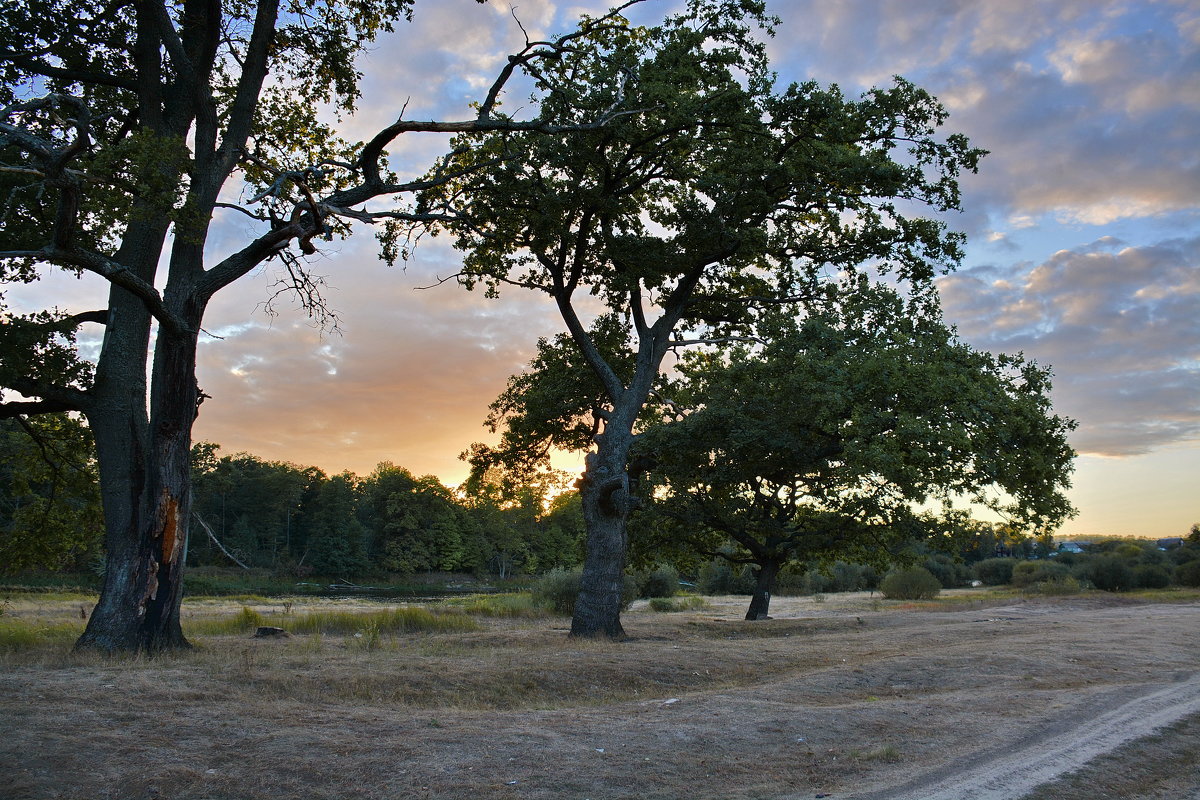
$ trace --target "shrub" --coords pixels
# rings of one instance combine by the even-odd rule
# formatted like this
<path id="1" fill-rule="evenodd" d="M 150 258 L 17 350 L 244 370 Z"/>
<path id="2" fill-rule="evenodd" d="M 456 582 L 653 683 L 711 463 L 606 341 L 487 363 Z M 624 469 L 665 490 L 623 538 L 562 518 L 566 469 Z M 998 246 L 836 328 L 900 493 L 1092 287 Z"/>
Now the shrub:
<path id="1" fill-rule="evenodd" d="M 702 594 L 714 595 L 721 594 L 752 594 L 755 586 L 755 582 L 752 572 L 748 566 L 741 567 L 735 572 L 731 564 L 723 559 L 715 559 L 702 567 L 698 581 L 698 587 Z"/>
<path id="2" fill-rule="evenodd" d="M 835 579 L 833 576 L 827 575 L 816 569 L 812 569 L 807 571 L 804 576 L 803 589 L 803 594 L 821 594 L 827 592 L 837 591 Z"/>
<path id="3" fill-rule="evenodd" d="M 969 567 L 956 561 L 946 554 L 939 553 L 926 558 L 923 567 L 937 578 L 942 588 L 954 588 L 966 585 L 971 580 L 971 571 Z"/>
<path id="4" fill-rule="evenodd" d="M 1111 592 L 1126 591 L 1134 587 L 1134 574 L 1130 566 L 1121 558 L 1110 555 L 1099 555 L 1078 564 L 1075 568 L 1075 576 L 1090 583 L 1095 588 Z"/>
<path id="5" fill-rule="evenodd" d="M 1143 548 L 1137 544 L 1129 543 L 1124 543 L 1117 546 L 1113 551 L 1113 555 L 1128 560 L 1136 560 L 1142 556 L 1143 552 Z"/>
<path id="6" fill-rule="evenodd" d="M 880 584 L 880 589 L 884 596 L 890 599 L 903 599 L 908 600 L 931 599 L 937 596 L 941 589 L 941 585 L 936 577 L 922 567 L 914 567 L 905 569 L 895 570 L 889 573 Z"/>
<path id="7" fill-rule="evenodd" d="M 556 569 L 543 576 L 535 586 L 533 592 L 534 602 L 554 613 L 566 616 L 572 616 L 581 581 L 581 572 Z M 638 583 L 632 576 L 625 575 L 621 608 L 627 608 L 638 595 Z"/>
<path id="8" fill-rule="evenodd" d="M 1023 588 L 1029 587 L 1039 583 L 1050 581 L 1061 581 L 1069 576 L 1070 570 L 1066 565 L 1051 561 L 1041 560 L 1037 561 L 1022 561 L 1013 566 L 1011 581 L 1012 585 Z"/>
<path id="9" fill-rule="evenodd" d="M 1143 564 L 1134 568 L 1133 575 L 1134 584 L 1140 588 L 1146 588 L 1159 589 L 1167 587 L 1171 581 L 1170 574 L 1167 569 L 1161 566 L 1152 564 Z"/>
<path id="10" fill-rule="evenodd" d="M 1003 585 L 1011 583 L 1014 566 L 1018 562 L 1014 558 L 992 558 L 980 561 L 974 565 L 975 574 L 982 583 L 991 586 Z"/>
<path id="11" fill-rule="evenodd" d="M 829 590 L 837 592 L 856 591 L 877 587 L 879 578 L 874 569 L 868 565 L 839 561 L 834 563 L 831 570 L 832 586 Z"/>
<path id="12" fill-rule="evenodd" d="M 1023 589 L 1024 593 L 1047 595 L 1066 595 L 1075 594 L 1083 590 L 1080 582 L 1069 574 L 1062 577 L 1039 581 L 1029 585 Z"/>
<path id="13" fill-rule="evenodd" d="M 639 596 L 645 598 L 668 598 L 673 596 L 677 593 L 679 584 L 679 574 L 671 565 L 660 565 L 654 570 L 641 576 L 639 591 Z"/>
<path id="14" fill-rule="evenodd" d="M 1200 587 L 1200 559 L 1185 562 L 1176 569 L 1175 575 L 1177 583 L 1183 586 L 1194 587 Z"/>

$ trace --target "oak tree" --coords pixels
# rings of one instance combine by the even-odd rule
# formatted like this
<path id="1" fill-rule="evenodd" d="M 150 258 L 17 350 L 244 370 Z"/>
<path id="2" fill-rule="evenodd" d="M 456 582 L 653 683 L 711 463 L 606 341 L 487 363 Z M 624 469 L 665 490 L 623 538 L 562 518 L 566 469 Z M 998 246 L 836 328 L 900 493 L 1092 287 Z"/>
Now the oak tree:
<path id="1" fill-rule="evenodd" d="M 754 566 L 756 585 L 746 619 L 765 617 L 780 569 L 818 567 L 842 559 L 887 566 L 889 560 L 916 541 L 937 543 L 951 531 L 944 522 L 985 506 L 1003 517 L 1012 532 L 1049 533 L 1074 512 L 1065 495 L 1075 455 L 1066 438 L 1075 424 L 1051 411 L 1049 371 L 1018 356 L 994 355 L 966 346 L 942 321 L 936 296 L 931 292 L 905 297 L 888 287 L 857 280 L 799 320 L 780 314 L 762 321 L 757 330 L 762 344 L 741 344 L 686 355 L 673 377 L 668 412 L 644 432 L 636 448 L 653 460 L 650 476 L 655 500 L 639 524 L 642 549 L 679 548 Z"/>
<path id="2" fill-rule="evenodd" d="M 0 197 L 4 203 L 0 245 L 3 282 L 34 281 L 43 266 L 98 276 L 106 281 L 107 297 L 78 312 L 1 313 L 0 414 L 6 417 L 69 410 L 83 413 L 95 436 L 106 525 L 107 570 L 103 591 L 78 647 L 149 652 L 188 646 L 179 625 L 182 565 L 191 505 L 188 468 L 191 428 L 205 396 L 195 380 L 197 342 L 206 307 L 216 293 L 269 260 L 278 265 L 283 290 L 294 290 L 312 316 L 324 318 L 319 282 L 303 261 L 326 238 L 346 235 L 355 223 L 423 223 L 433 217 L 406 204 L 405 196 L 456 175 L 452 169 L 410 181 L 387 168 L 387 149 L 406 133 L 517 130 L 559 133 L 565 125 L 539 117 L 518 120 L 498 111 L 502 92 L 513 76 L 588 43 L 620 18 L 605 16 L 553 41 L 529 41 L 508 59 L 469 120 L 456 121 L 397 120 L 364 143 L 342 141 L 320 112 L 351 114 L 360 95 L 356 58 L 375 40 L 412 12 L 412 0 L 30 0 L 0 4 Z M 73 338 L 85 322 L 104 326 L 103 340 L 93 364 L 80 357 Z M 217 220 L 238 219 L 249 232 L 230 249 L 209 235 Z M 585 127 L 605 124 L 608 110 L 570 123 Z M 511 154 L 491 152 L 469 168 L 483 168 Z"/>
<path id="3" fill-rule="evenodd" d="M 459 281 L 494 293 L 511 286 L 545 293 L 557 305 L 578 358 L 589 368 L 598 391 L 584 400 L 591 420 L 573 427 L 571 436 L 591 447 L 580 487 L 588 538 L 583 580 L 571 628 L 574 635 L 619 637 L 622 579 L 627 547 L 627 519 L 639 502 L 630 476 L 630 456 L 641 417 L 668 352 L 702 340 L 735 336 L 766 309 L 815 296 L 829 270 L 866 268 L 890 273 L 898 280 L 922 284 L 961 259 L 961 238 L 919 211 L 957 208 L 959 171 L 974 170 L 981 153 L 959 135 L 937 135 L 947 113 L 932 96 L 902 79 L 854 99 L 813 82 L 775 87 L 763 41 L 774 23 L 757 0 L 692 0 L 682 13 L 649 30 L 613 30 L 597 50 L 569 52 L 538 70 L 539 85 L 551 92 L 541 107 L 542 116 L 567 125 L 611 106 L 621 86 L 629 108 L 641 110 L 566 142 L 511 133 L 463 136 L 457 143 L 473 149 L 446 157 L 443 168 L 468 167 L 471 159 L 518 149 L 526 157 L 459 179 L 425 195 L 422 207 L 454 218 L 445 224 L 466 254 Z M 600 342 L 615 324 L 627 345 L 607 353 Z M 610 316 L 598 329 L 589 321 L 598 314 Z"/>

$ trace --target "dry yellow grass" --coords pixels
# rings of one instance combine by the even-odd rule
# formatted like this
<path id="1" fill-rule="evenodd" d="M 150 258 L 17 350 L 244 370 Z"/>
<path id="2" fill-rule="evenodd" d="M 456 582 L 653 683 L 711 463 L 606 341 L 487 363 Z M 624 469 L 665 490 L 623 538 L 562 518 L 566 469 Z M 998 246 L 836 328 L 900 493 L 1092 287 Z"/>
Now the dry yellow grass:
<path id="1" fill-rule="evenodd" d="M 776 599 L 771 622 L 742 622 L 745 598 L 716 598 L 705 610 L 663 614 L 639 604 L 624 617 L 631 639 L 621 643 L 568 640 L 563 618 L 476 617 L 476 631 L 380 634 L 373 646 L 349 632 L 257 641 L 245 634 L 193 635 L 195 650 L 146 661 L 71 654 L 68 641 L 0 655 L 0 714 L 11 734 L 0 741 L 0 759 L 10 784 L 0 795 L 8 798 L 137 798 L 273 800 L 277 798 L 594 798 L 786 798 L 877 789 L 982 752 L 1004 752 L 1050 721 L 1086 714 L 1101 699 L 1119 698 L 1143 685 L 1195 670 L 1200 602 L 1140 606 L 1108 595 L 1023 600 L 1008 595 L 973 591 L 913 610 L 863 595 Z M 318 611 L 352 616 L 381 610 L 375 603 L 269 601 L 248 606 L 271 624 Z M 12 605 L 8 618 L 66 623 L 74 610 L 65 599 L 42 607 Z M 238 615 L 242 602 L 185 602 L 186 625 Z"/>

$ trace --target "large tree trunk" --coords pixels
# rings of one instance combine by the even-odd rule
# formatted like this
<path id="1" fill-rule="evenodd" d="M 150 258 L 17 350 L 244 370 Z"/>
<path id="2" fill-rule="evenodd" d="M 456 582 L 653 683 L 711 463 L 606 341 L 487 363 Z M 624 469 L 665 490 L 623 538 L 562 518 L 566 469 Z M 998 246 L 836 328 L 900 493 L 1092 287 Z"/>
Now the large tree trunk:
<path id="1" fill-rule="evenodd" d="M 571 636 L 621 638 L 625 635 L 620 619 L 624 585 L 624 571 L 627 541 L 627 521 L 633 506 L 626 463 L 633 436 L 629 432 L 611 429 L 597 439 L 598 451 L 589 455 L 581 489 L 582 510 L 587 532 L 586 553 L 579 594 L 576 601 L 571 630 Z"/>
<path id="2" fill-rule="evenodd" d="M 190 483 L 191 428 L 195 418 L 198 392 L 194 376 L 196 335 L 160 330 L 157 338 L 151 393 L 151 416 L 146 419 L 145 360 L 114 357 L 112 374 L 105 374 L 98 368 L 97 405 L 88 415 L 96 440 L 106 520 L 106 573 L 101 598 L 75 648 L 153 653 L 189 647 L 180 625 L 183 567 L 191 502 Z M 137 347 L 138 326 L 112 325 L 104 349 Z M 137 300 L 127 304 L 114 290 L 113 308 L 133 314 L 143 309 Z M 145 354 L 148 323 L 140 345 Z M 135 340 L 132 344 L 119 340 L 123 335 Z"/>
<path id="3" fill-rule="evenodd" d="M 759 564 L 758 568 L 754 571 L 756 582 L 750 605 L 745 618 L 747 620 L 758 620 L 768 618 L 769 606 L 776 579 L 782 566 L 782 560 L 765 559 Z"/>

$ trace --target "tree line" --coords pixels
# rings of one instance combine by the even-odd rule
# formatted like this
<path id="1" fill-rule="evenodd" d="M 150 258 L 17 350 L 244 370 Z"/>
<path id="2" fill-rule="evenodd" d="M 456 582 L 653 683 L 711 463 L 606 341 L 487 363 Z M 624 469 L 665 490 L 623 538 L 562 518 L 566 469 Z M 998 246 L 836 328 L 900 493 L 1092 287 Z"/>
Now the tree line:
<path id="1" fill-rule="evenodd" d="M 313 576 L 357 581 L 370 576 L 408 576 L 419 573 L 458 572 L 500 578 L 574 568 L 582 561 L 583 524 L 577 493 L 551 494 L 559 484 L 517 484 L 499 472 L 452 490 L 433 476 L 420 476 L 390 463 L 381 463 L 365 478 L 346 471 L 332 476 L 316 467 L 268 460 L 246 453 L 222 454 L 214 442 L 198 442 L 191 451 L 194 526 L 185 554 L 187 566 L 236 566 L 300 579 Z M 5 575 L 31 571 L 104 573 L 104 529 L 94 447 L 88 427 L 78 419 L 62 414 L 41 416 L 28 428 L 13 420 L 0 420 L 0 559 Z"/>

